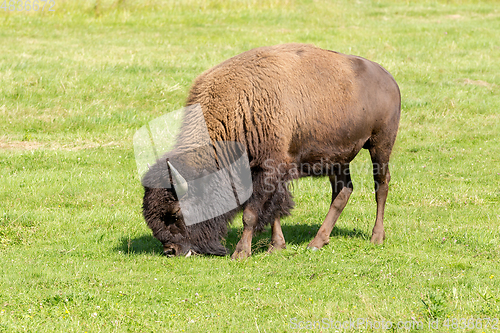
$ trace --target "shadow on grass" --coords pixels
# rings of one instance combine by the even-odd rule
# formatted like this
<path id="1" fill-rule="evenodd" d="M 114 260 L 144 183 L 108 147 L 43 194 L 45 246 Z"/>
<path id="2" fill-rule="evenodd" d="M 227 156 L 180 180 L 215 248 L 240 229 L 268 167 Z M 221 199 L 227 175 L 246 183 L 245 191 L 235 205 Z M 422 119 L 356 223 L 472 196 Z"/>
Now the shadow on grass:
<path id="1" fill-rule="evenodd" d="M 123 237 L 120 240 L 120 244 L 116 247 L 116 251 L 120 251 L 125 254 L 133 255 L 142 254 L 161 255 L 163 251 L 161 243 L 151 235 L 144 235 L 142 236 L 133 238 Z M 293 245 L 306 246 L 314 237 L 319 229 L 319 225 L 282 225 L 282 229 L 287 245 Z M 261 253 L 267 251 L 270 243 L 271 235 L 270 227 L 267 227 L 265 231 L 253 237 L 252 248 L 252 253 Z M 369 236 L 363 231 L 352 229 L 334 227 L 330 237 L 359 238 L 369 240 Z M 241 237 L 242 231 L 242 227 L 233 227 L 229 227 L 227 238 L 222 243 L 229 249 L 230 253 L 234 252 L 236 245 Z"/>
<path id="2" fill-rule="evenodd" d="M 297 245 L 306 247 L 309 242 L 314 238 L 321 225 L 298 225 L 282 225 L 283 234 L 287 245 Z M 268 226 L 265 231 L 253 237 L 252 244 L 252 253 L 259 253 L 267 251 L 271 240 L 271 230 Z M 361 230 L 334 227 L 330 236 L 336 238 L 359 238 L 369 240 L 370 236 L 365 232 Z M 242 234 L 242 228 L 234 227 L 230 227 L 225 241 L 225 245 L 232 253 L 234 250 Z"/>
<path id="3" fill-rule="evenodd" d="M 116 251 L 120 251 L 125 254 L 151 254 L 153 255 L 158 254 L 162 254 L 163 250 L 161 242 L 159 241 L 151 235 L 144 235 L 142 236 L 133 238 L 123 237 L 120 240 L 120 244 L 116 247 Z"/>

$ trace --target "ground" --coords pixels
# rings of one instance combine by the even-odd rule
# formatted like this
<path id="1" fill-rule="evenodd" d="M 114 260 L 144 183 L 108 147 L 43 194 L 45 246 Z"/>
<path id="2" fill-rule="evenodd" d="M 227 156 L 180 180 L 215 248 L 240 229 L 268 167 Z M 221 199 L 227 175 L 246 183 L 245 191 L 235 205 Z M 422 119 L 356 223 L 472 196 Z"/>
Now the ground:
<path id="1" fill-rule="evenodd" d="M 120 1 L 55 1 L 55 12 L 11 12 L 0 8 L 0 315 L 0 331 L 137 332 L 259 332 L 326 331 L 337 322 L 361 319 L 405 324 L 401 331 L 416 330 L 421 321 L 421 331 L 444 331 L 465 328 L 472 332 L 490 331 L 486 318 L 499 317 L 500 305 L 500 141 L 500 61 L 500 11 L 494 1 L 300 1 L 288 0 Z M 385 221 L 387 239 L 381 247 L 368 242 L 375 219 L 375 202 L 368 152 L 362 152 L 352 167 L 354 192 L 326 247 L 313 253 L 304 249 L 317 231 L 328 209 L 330 193 L 328 179 L 305 179 L 292 185 L 297 208 L 282 223 L 288 249 L 267 255 L 270 231 L 254 240 L 254 255 L 246 262 L 217 257 L 166 258 L 160 255 L 162 247 L 152 236 L 141 215 L 142 189 L 136 173 L 132 141 L 135 131 L 150 120 L 182 107 L 192 80 L 203 71 L 236 54 L 255 47 L 288 42 L 304 42 L 377 61 L 393 74 L 402 91 L 401 127 L 391 161 L 391 181 Z M 239 217 L 225 242 L 233 250 L 242 228 Z"/>

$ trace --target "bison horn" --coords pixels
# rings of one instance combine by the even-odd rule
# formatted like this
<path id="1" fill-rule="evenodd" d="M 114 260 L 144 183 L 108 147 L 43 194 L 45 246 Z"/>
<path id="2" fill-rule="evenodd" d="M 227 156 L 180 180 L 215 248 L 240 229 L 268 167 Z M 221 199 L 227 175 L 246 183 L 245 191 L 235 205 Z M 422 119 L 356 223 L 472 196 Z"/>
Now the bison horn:
<path id="1" fill-rule="evenodd" d="M 180 174 L 173 166 L 170 162 L 167 162 L 168 165 L 172 173 L 172 177 L 176 184 L 175 188 L 176 192 L 178 198 L 180 198 L 186 194 L 188 190 L 188 185 L 186 181 Z"/>

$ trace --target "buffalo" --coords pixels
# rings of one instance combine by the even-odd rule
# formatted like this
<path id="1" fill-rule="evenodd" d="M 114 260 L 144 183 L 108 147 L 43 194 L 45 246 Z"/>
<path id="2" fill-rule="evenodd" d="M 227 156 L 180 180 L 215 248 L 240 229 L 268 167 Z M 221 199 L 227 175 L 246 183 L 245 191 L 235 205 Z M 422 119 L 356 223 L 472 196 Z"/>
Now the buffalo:
<path id="1" fill-rule="evenodd" d="M 272 232 L 269 252 L 285 248 L 285 241 L 279 220 L 289 214 L 294 205 L 288 186 L 292 180 L 307 176 L 328 176 L 332 187 L 331 204 L 323 223 L 308 248 L 315 250 L 329 243 L 330 234 L 353 190 L 349 167 L 350 163 L 362 148 L 369 150 L 373 166 L 377 212 L 370 242 L 381 245 L 385 238 L 383 219 L 390 178 L 389 160 L 399 126 L 401 103 L 399 87 L 391 74 L 378 64 L 363 58 L 322 49 L 309 44 L 285 44 L 254 49 L 235 56 L 204 72 L 194 81 L 187 100 L 186 106 L 200 105 L 211 142 L 237 142 L 243 147 L 248 158 L 252 189 L 248 199 L 229 211 L 191 225 L 185 223 L 179 201 L 188 191 L 186 179 L 197 179 L 217 167 L 207 165 L 205 156 L 212 154 L 209 146 L 196 145 L 198 137 L 191 125 L 189 108 L 187 109 L 175 147 L 159 159 L 144 176 L 143 215 L 154 236 L 162 243 L 165 255 L 189 255 L 193 253 L 220 255 L 228 255 L 228 250 L 220 243 L 227 234 L 228 225 L 239 211 L 243 211 L 243 232 L 232 256 L 233 260 L 251 256 L 252 236 L 270 224 Z M 174 187 L 150 186 L 161 179 L 166 170 Z"/>

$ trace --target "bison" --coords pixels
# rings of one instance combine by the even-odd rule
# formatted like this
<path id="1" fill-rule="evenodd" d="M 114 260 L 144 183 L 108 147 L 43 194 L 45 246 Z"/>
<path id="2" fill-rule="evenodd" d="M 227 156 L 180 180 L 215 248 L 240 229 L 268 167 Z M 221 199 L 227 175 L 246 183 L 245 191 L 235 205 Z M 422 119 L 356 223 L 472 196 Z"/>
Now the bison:
<path id="1" fill-rule="evenodd" d="M 272 235 L 269 251 L 286 248 L 280 222 L 281 217 L 289 215 L 294 204 L 288 185 L 290 181 L 307 176 L 328 176 L 332 187 L 331 204 L 323 223 L 308 248 L 315 250 L 329 243 L 329 236 L 353 190 L 349 168 L 349 164 L 362 148 L 369 150 L 373 166 L 377 208 L 375 225 L 372 232 L 371 243 L 380 244 L 385 238 L 383 219 L 390 178 L 389 160 L 399 126 L 401 104 L 399 87 L 389 72 L 376 63 L 357 56 L 347 55 L 305 44 L 286 44 L 253 49 L 233 57 L 202 73 L 194 82 L 187 99 L 187 106 L 200 104 L 210 139 L 214 142 L 238 142 L 246 151 L 251 172 L 252 191 L 249 198 L 230 211 L 195 224 L 186 225 L 178 199 L 187 192 L 185 179 L 197 179 L 209 170 L 202 156 L 210 154 L 209 150 L 195 145 L 198 139 L 195 131 L 191 127 L 190 114 L 187 110 L 175 148 L 160 158 L 144 176 L 143 215 L 154 236 L 162 243 L 165 255 L 188 255 L 194 252 L 202 254 L 225 255 L 229 252 L 220 242 L 227 234 L 227 226 L 239 211 L 243 211 L 243 232 L 232 256 L 233 259 L 250 257 L 252 236 L 271 223 Z M 148 185 L 159 181 L 164 170 L 170 171 L 170 180 L 178 186 L 169 188 Z"/>

